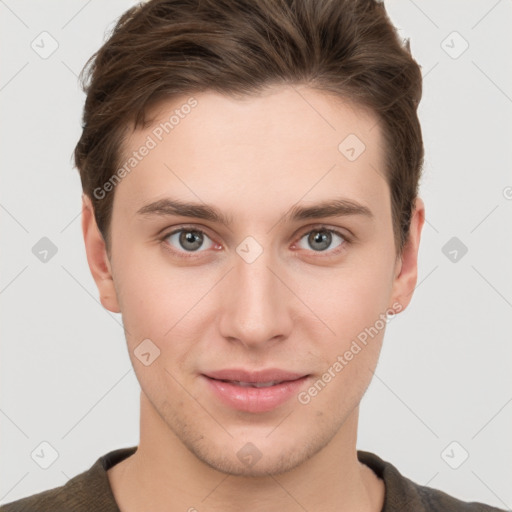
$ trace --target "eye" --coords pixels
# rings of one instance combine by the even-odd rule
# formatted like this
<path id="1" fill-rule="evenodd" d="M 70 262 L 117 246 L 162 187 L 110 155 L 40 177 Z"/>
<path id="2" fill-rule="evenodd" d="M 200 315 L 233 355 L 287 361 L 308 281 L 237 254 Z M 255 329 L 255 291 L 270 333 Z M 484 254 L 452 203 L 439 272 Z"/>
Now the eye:
<path id="1" fill-rule="evenodd" d="M 198 249 L 209 249 L 215 244 L 206 234 L 205 232 L 195 228 L 181 228 L 166 235 L 163 239 L 165 241 L 177 252 L 202 252 Z"/>
<path id="2" fill-rule="evenodd" d="M 182 226 L 160 238 L 167 249 L 179 257 L 193 257 L 194 253 L 200 253 L 212 248 L 222 249 L 203 230 L 193 227 Z M 350 241 L 347 235 L 343 234 L 337 230 L 321 226 L 304 234 L 295 245 L 296 247 L 317 252 L 332 254 L 336 254 L 342 250 Z M 338 240 L 338 244 L 333 248 L 331 248 L 332 244 Z"/>
<path id="3" fill-rule="evenodd" d="M 343 235 L 337 230 L 321 227 L 310 231 L 301 237 L 298 243 L 299 248 L 308 249 L 318 252 L 331 252 L 327 250 L 337 238 L 341 242 L 331 251 L 335 253 L 346 243 L 348 242 L 347 237 Z M 308 246 L 301 245 L 303 239 Z"/>

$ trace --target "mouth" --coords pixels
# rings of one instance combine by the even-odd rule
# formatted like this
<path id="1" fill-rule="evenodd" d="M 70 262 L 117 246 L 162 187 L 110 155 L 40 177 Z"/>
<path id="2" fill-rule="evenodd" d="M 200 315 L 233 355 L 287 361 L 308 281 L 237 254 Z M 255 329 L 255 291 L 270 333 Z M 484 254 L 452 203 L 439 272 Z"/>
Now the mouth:
<path id="1" fill-rule="evenodd" d="M 258 388 L 269 387 L 274 386 L 283 382 L 291 382 L 289 381 L 281 381 L 259 382 L 247 382 L 239 381 L 221 380 L 221 382 L 225 382 L 242 387 L 254 387 Z"/>
<path id="2" fill-rule="evenodd" d="M 298 393 L 311 376 L 307 374 L 294 373 L 273 369 L 254 372 L 232 369 L 234 370 L 224 370 L 201 375 L 212 395 L 222 404 L 241 411 L 256 413 L 268 412 L 282 405 Z"/>

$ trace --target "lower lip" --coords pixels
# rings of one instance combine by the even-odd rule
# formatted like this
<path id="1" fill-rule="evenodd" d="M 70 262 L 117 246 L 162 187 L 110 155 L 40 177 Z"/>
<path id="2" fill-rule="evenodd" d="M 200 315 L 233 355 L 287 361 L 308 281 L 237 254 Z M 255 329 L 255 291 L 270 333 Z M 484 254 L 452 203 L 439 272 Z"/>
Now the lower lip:
<path id="1" fill-rule="evenodd" d="M 272 386 L 259 388 L 253 387 L 243 387 L 227 382 L 210 378 L 203 375 L 202 376 L 207 382 L 210 388 L 214 393 L 224 404 L 241 411 L 257 413 L 270 411 L 284 403 L 292 397 L 297 395 L 301 387 L 303 387 L 308 378 L 308 376 L 292 381 L 286 381 Z"/>

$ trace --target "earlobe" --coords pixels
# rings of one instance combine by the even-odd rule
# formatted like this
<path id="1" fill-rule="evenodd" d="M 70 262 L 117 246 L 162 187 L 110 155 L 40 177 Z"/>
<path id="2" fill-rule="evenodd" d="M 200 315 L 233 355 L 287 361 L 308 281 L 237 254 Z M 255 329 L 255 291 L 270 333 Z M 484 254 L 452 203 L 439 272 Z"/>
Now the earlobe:
<path id="1" fill-rule="evenodd" d="M 403 249 L 398 268 L 395 274 L 392 293 L 391 304 L 399 304 L 401 312 L 407 307 L 411 300 L 417 281 L 417 269 L 419 246 L 425 218 L 425 209 L 423 200 L 418 197 L 415 202 L 415 205 L 411 219 L 408 239 Z"/>
<path id="2" fill-rule="evenodd" d="M 108 310 L 115 313 L 119 313 L 120 309 L 114 284 L 111 266 L 107 253 L 105 243 L 102 235 L 97 225 L 91 200 L 86 194 L 82 194 L 82 229 L 88 263 L 90 270 L 99 292 L 101 304 Z"/>

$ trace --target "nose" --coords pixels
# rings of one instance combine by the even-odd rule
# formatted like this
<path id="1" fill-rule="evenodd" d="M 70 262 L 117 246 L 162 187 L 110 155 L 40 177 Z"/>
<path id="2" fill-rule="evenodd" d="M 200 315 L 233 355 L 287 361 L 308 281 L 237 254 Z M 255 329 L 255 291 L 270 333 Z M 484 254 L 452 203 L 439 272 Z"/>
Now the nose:
<path id="1" fill-rule="evenodd" d="M 238 342 L 251 349 L 266 348 L 285 339 L 290 335 L 292 327 L 292 310 L 294 302 L 294 295 L 285 284 L 290 278 L 269 251 L 264 251 L 255 261 L 249 262 L 238 255 L 234 255 L 234 267 L 224 285 L 221 294 L 221 308 L 219 328 L 223 337 L 233 342 Z"/>

